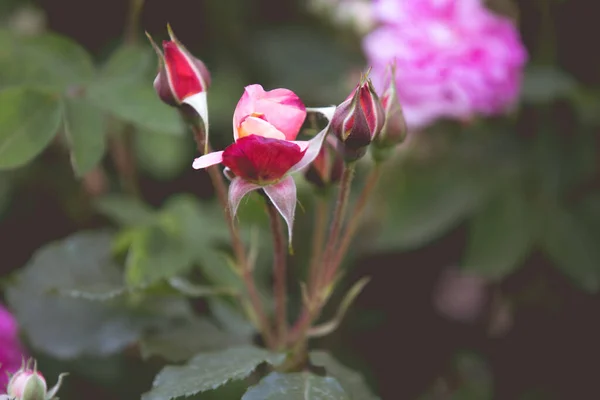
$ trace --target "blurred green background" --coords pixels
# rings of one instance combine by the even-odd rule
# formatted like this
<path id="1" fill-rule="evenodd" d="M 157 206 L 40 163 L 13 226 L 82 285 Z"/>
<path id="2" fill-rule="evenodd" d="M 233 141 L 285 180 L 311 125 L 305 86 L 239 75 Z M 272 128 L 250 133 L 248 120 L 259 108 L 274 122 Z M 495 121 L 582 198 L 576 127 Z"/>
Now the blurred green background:
<path id="1" fill-rule="evenodd" d="M 596 397 L 600 327 L 600 171 L 597 157 L 600 120 L 600 56 L 592 46 L 599 32 L 597 17 L 585 0 L 489 0 L 490 7 L 518 18 L 521 35 L 530 55 L 519 106 L 507 117 L 479 120 L 467 126 L 448 121 L 438 123 L 409 142 L 390 163 L 348 267 L 347 286 L 366 274 L 373 278 L 337 333 L 315 343 L 315 347 L 332 349 L 341 360 L 361 371 L 383 399 L 571 399 Z M 129 5 L 125 0 L 0 0 L 0 89 L 26 84 L 46 86 L 65 92 L 83 90 L 91 106 L 73 103 L 74 115 L 89 114 L 83 123 L 100 137 L 129 123 L 141 194 L 150 205 L 159 206 L 174 193 L 189 193 L 206 200 L 213 196 L 207 175 L 190 169 L 196 146 L 177 120 L 177 114 L 157 101 L 151 87 L 157 59 L 142 34 L 145 29 L 158 40 L 165 38 L 167 21 L 188 49 L 206 63 L 213 77 L 209 100 L 213 148 L 221 148 L 231 141 L 231 117 L 244 85 L 257 82 L 267 88 L 286 87 L 295 91 L 308 105 L 335 105 L 345 98 L 365 63 L 358 34 L 349 26 L 333 25 L 327 16 L 311 13 L 306 1 L 256 0 L 146 0 L 139 16 L 139 28 L 127 33 Z M 87 143 L 76 152 L 74 175 L 65 140 L 49 133 L 42 153 L 26 166 L 4 153 L 0 159 L 0 271 L 4 275 L 25 265 L 38 247 L 77 231 L 111 225 L 91 203 L 95 195 L 118 190 L 119 159 L 103 154 L 112 142 Z M 60 399 L 132 399 L 148 389 L 161 360 L 141 363 L 134 348 L 119 356 L 61 361 L 34 351 L 48 371 L 72 370 Z M 35 129 L 44 132 L 59 123 L 51 106 Z M 92 123 L 96 109 L 112 116 L 107 126 Z M 307 237 L 310 218 L 300 217 L 296 237 Z M 125 40 L 139 43 L 134 52 L 119 52 Z M 106 175 L 92 173 L 93 163 L 101 158 Z M 45 36 L 47 32 L 65 35 L 70 41 Z M 30 107 L 45 110 L 44 97 Z M 309 196 L 310 188 L 302 188 L 303 197 Z M 240 398 L 222 393 L 218 398 Z"/>

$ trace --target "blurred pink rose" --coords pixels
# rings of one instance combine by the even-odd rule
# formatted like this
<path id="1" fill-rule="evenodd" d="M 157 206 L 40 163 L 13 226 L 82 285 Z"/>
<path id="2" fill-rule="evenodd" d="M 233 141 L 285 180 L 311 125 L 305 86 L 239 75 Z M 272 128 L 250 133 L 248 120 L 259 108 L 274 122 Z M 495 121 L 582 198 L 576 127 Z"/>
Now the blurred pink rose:
<path id="1" fill-rule="evenodd" d="M 372 78 L 378 89 L 383 90 L 385 67 L 395 59 L 397 63 L 397 82 L 399 95 L 409 128 L 421 128 L 440 118 L 468 119 L 477 114 L 492 115 L 504 112 L 515 102 L 520 88 L 522 72 L 527 56 L 517 30 L 512 21 L 493 13 L 485 7 L 481 0 L 374 0 L 375 14 L 381 25 L 364 39 L 363 45 L 370 64 L 373 68 Z"/>
<path id="2" fill-rule="evenodd" d="M 23 354 L 23 350 L 18 338 L 18 329 L 17 324 L 14 318 L 4 307 L 0 305 L 0 392 L 2 392 L 8 382 L 7 372 L 12 373 L 16 372 L 21 366 Z"/>
<path id="3" fill-rule="evenodd" d="M 244 92 L 236 107 L 233 118 L 234 139 L 238 139 L 253 134 L 274 139 L 287 140 L 294 140 L 298 134 L 306 116 L 306 109 L 299 97 L 293 92 L 287 89 L 276 89 L 266 92 L 261 85 L 254 84 L 246 87 Z"/>

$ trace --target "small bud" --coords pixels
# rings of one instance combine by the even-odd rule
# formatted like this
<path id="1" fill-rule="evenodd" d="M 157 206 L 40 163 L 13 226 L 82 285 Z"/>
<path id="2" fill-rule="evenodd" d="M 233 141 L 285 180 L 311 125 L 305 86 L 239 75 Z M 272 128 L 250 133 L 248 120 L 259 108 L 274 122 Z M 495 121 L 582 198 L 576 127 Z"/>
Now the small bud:
<path id="1" fill-rule="evenodd" d="M 356 161 L 366 153 L 367 147 L 377 136 L 380 132 L 384 124 L 385 116 L 384 110 L 378 97 L 374 90 L 370 80 L 364 76 L 352 94 L 341 104 L 337 108 L 331 121 L 331 129 L 341 143 L 339 147 L 342 152 L 346 162 Z"/>
<path id="2" fill-rule="evenodd" d="M 377 161 L 382 161 L 391 152 L 387 151 L 391 149 L 405 140 L 407 133 L 407 127 L 400 101 L 398 98 L 396 83 L 396 69 L 395 64 L 389 64 L 388 71 L 387 82 L 385 91 L 381 97 L 381 103 L 385 112 L 385 122 L 381 132 L 374 141 L 375 150 L 374 155 Z"/>
<path id="3" fill-rule="evenodd" d="M 210 84 L 210 75 L 206 67 L 202 61 L 192 56 L 176 37 L 170 27 L 168 26 L 169 35 L 171 40 L 167 41 L 163 41 L 163 52 L 148 34 L 147 35 L 159 58 L 159 71 L 154 83 L 154 87 L 161 100 L 167 104 L 173 106 L 180 106 L 186 98 L 196 94 L 206 92 Z"/>
<path id="4" fill-rule="evenodd" d="M 33 369 L 31 369 L 31 359 L 12 377 L 7 387 L 7 392 L 8 396 L 17 400 L 45 400 L 47 395 L 47 385 L 45 380 L 41 373 L 37 371 L 37 365 L 34 361 Z"/>
<path id="5" fill-rule="evenodd" d="M 339 182 L 343 171 L 343 161 L 335 145 L 336 137 L 328 136 L 318 155 L 305 172 L 305 178 L 319 189 L 325 189 L 329 186 Z"/>

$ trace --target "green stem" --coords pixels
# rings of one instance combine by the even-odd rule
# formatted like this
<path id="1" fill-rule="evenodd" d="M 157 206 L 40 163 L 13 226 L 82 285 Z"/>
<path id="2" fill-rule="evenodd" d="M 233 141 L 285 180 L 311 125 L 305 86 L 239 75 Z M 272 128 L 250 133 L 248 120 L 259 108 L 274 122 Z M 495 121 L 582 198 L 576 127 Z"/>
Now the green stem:
<path id="1" fill-rule="evenodd" d="M 332 262 L 331 269 L 327 271 L 326 281 L 335 277 L 335 274 L 348 250 L 350 244 L 360 224 L 361 219 L 367 204 L 381 176 L 382 168 L 380 163 L 376 163 L 374 167 L 367 178 L 365 185 L 350 216 L 348 224 L 337 247 L 338 250 Z"/>
<path id="2" fill-rule="evenodd" d="M 335 255 L 335 251 L 338 241 L 347 205 L 352 182 L 356 166 L 352 163 L 345 166 L 341 179 L 338 196 L 327 242 L 323 258 L 316 278 L 314 287 L 309 294 L 310 297 L 288 338 L 288 343 L 297 343 L 295 348 L 307 348 L 301 343 L 306 341 L 306 334 L 312 323 L 318 316 L 322 308 L 327 297 L 323 291 L 332 283 L 325 278 Z"/>
<path id="3" fill-rule="evenodd" d="M 313 290 L 316 283 L 317 273 L 318 275 L 323 250 L 323 246 L 328 218 L 327 219 L 328 207 L 327 197 L 319 195 L 316 201 L 315 214 L 312 239 L 311 252 L 311 260 L 309 265 L 308 286 L 309 291 Z"/>
<path id="4" fill-rule="evenodd" d="M 245 285 L 249 301 L 257 320 L 258 328 L 268 347 L 275 348 L 275 342 L 269 320 L 266 314 L 257 288 L 255 283 L 250 264 L 246 255 L 246 251 L 239 232 L 232 216 L 228 201 L 228 191 L 219 167 L 215 165 L 207 168 L 207 172 L 210 178 L 219 203 L 223 211 L 230 235 L 233 249 L 240 275 Z M 210 144 L 205 144 L 205 132 L 193 124 L 191 125 L 198 150 L 201 154 L 205 154 L 205 148 L 208 153 L 212 151 Z"/>
<path id="5" fill-rule="evenodd" d="M 276 208 L 270 200 L 266 199 L 267 203 L 267 207 L 273 239 L 274 263 L 274 276 L 273 291 L 275 298 L 275 306 L 276 326 L 279 345 L 284 344 L 287 333 L 288 326 L 287 321 L 287 300 L 286 285 L 287 267 L 286 263 L 287 259 L 285 238 L 280 216 Z"/>

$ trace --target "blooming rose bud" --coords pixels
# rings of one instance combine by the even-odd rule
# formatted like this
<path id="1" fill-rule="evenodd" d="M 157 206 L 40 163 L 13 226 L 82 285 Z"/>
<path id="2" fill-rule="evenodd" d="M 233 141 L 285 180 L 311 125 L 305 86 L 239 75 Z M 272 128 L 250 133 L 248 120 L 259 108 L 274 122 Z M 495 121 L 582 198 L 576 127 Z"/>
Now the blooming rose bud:
<path id="1" fill-rule="evenodd" d="M 364 78 L 357 86 L 354 92 L 341 104 L 337 108 L 331 121 L 331 129 L 340 142 L 340 148 L 346 162 L 352 162 L 362 157 L 366 153 L 367 147 L 376 137 L 380 132 L 383 126 L 385 118 L 384 110 L 369 78 Z"/>
<path id="2" fill-rule="evenodd" d="M 385 112 L 385 122 L 381 132 L 374 141 L 374 149 L 373 156 L 377 161 L 381 161 L 388 156 L 395 146 L 403 142 L 407 134 L 407 127 L 402 108 L 398 97 L 396 83 L 396 65 L 391 63 L 388 67 L 388 76 L 386 88 L 380 99 Z"/>
<path id="3" fill-rule="evenodd" d="M 328 136 L 318 155 L 305 172 L 305 178 L 319 189 L 324 189 L 333 184 L 339 182 L 343 169 L 343 160 L 336 148 L 335 144 L 336 138 Z"/>
<path id="4" fill-rule="evenodd" d="M 47 396 L 47 385 L 45 380 L 41 373 L 37 371 L 37 364 L 34 363 L 33 369 L 30 368 L 30 361 L 25 366 L 20 369 L 11 379 L 8 385 L 7 390 L 8 396 L 17 400 L 45 400 Z"/>

